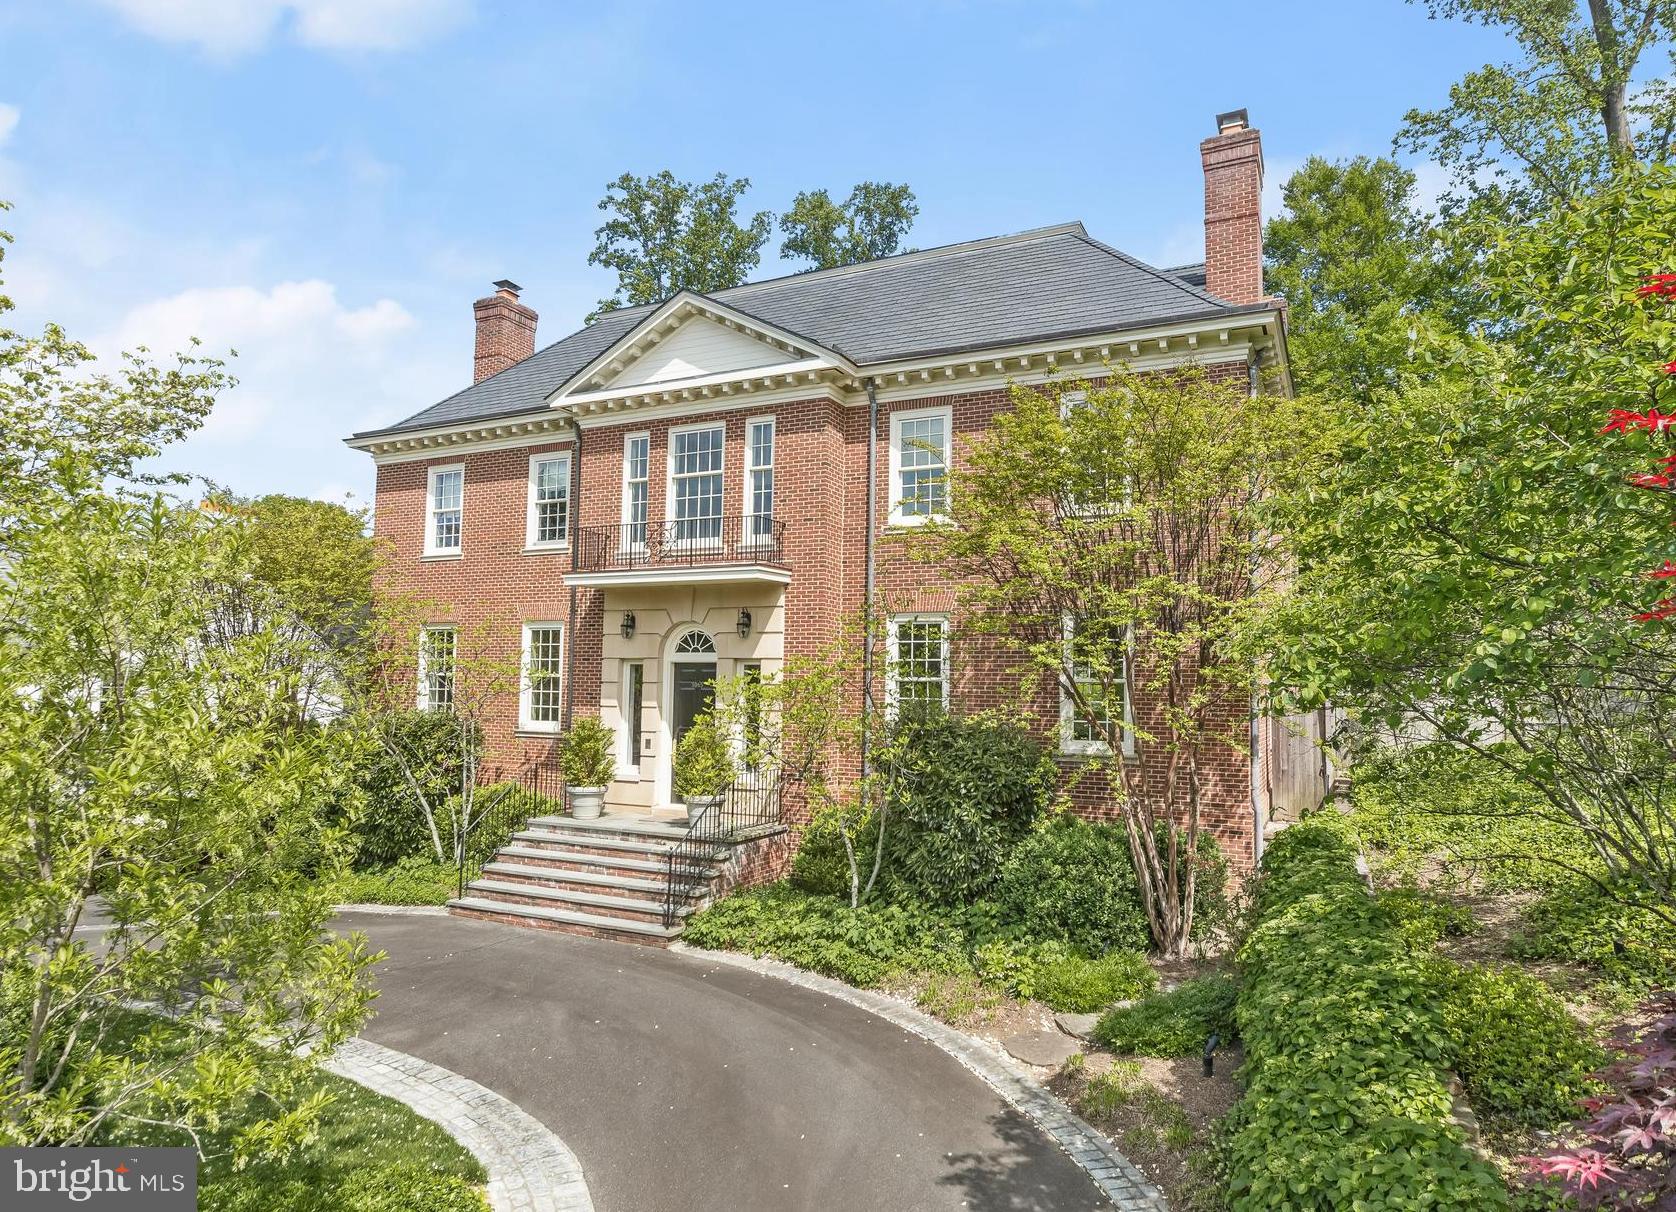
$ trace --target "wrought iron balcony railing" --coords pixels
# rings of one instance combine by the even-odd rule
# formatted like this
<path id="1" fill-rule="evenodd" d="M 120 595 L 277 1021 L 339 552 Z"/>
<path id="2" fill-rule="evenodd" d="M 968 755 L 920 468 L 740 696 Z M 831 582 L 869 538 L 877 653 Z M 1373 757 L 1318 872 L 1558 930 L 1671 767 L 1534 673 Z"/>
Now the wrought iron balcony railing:
<path id="1" fill-rule="evenodd" d="M 786 523 L 764 515 L 721 515 L 707 517 L 580 527 L 578 533 L 577 570 L 583 573 L 666 567 L 672 568 L 740 564 L 785 567 L 783 543 Z"/>

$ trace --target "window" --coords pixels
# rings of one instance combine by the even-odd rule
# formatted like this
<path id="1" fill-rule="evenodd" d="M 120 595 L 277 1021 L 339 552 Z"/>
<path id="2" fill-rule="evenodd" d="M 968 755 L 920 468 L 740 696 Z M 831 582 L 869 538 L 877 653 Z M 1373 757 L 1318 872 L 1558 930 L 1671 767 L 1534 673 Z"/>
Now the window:
<path id="1" fill-rule="evenodd" d="M 623 547 L 628 548 L 645 548 L 647 539 L 649 476 L 649 434 L 632 434 L 625 437 L 623 519 Z"/>
<path id="2" fill-rule="evenodd" d="M 1096 718 L 1091 720 L 1079 707 L 1068 686 L 1062 685 L 1060 698 L 1061 748 L 1066 754 L 1111 754 L 1109 739 L 1114 726 L 1122 726 L 1123 753 L 1133 755 L 1133 737 L 1126 726 L 1129 719 L 1127 696 L 1127 645 L 1120 639 L 1099 640 L 1080 631 L 1074 618 L 1067 615 L 1063 625 L 1066 660 L 1080 697 L 1091 707 Z"/>
<path id="3" fill-rule="evenodd" d="M 453 708 L 454 698 L 456 632 L 453 626 L 425 627 L 421 632 L 418 671 L 418 690 L 417 707 L 421 710 L 447 711 Z"/>
<path id="4" fill-rule="evenodd" d="M 752 774 L 758 771 L 764 757 L 763 708 L 763 667 L 761 662 L 746 662 L 741 664 L 742 698 L 743 763 L 746 770 Z"/>
<path id="5" fill-rule="evenodd" d="M 944 616 L 914 615 L 892 617 L 887 638 L 888 657 L 886 690 L 887 707 L 893 714 L 904 706 L 946 708 L 948 703 L 948 619 Z"/>
<path id="6" fill-rule="evenodd" d="M 946 516 L 948 500 L 946 477 L 950 460 L 951 410 L 946 408 L 893 414 L 891 422 L 891 476 L 895 496 L 889 517 L 892 525 L 914 525 Z"/>
<path id="7" fill-rule="evenodd" d="M 562 625 L 550 623 L 529 623 L 523 627 L 523 675 L 521 680 L 520 729 L 549 732 L 558 730 L 562 718 L 563 630 Z"/>
<path id="8" fill-rule="evenodd" d="M 644 703 L 644 663 L 636 661 L 624 663 L 624 681 L 622 699 L 624 747 L 626 751 L 620 765 L 624 770 L 636 773 L 640 772 L 643 729 L 642 722 Z"/>
<path id="9" fill-rule="evenodd" d="M 1110 480 L 1111 472 L 1102 443 L 1096 435 L 1084 434 L 1084 451 L 1095 451 L 1091 459 L 1085 454 L 1078 462 L 1080 472 L 1086 474 L 1088 484 L 1077 484 L 1067 505 L 1075 516 L 1096 517 L 1117 513 L 1131 500 L 1131 490 L 1126 476 L 1114 492 Z M 1076 441 L 1072 433 L 1077 427 L 1074 417 L 1079 412 L 1088 408 L 1088 396 L 1086 391 L 1065 392 L 1060 398 L 1061 416 L 1066 423 L 1067 441 Z"/>
<path id="10" fill-rule="evenodd" d="M 706 633 L 698 630 L 691 630 L 679 637 L 674 648 L 675 654 L 704 654 L 713 655 L 717 652 L 713 638 Z"/>
<path id="11" fill-rule="evenodd" d="M 462 547 L 463 465 L 430 467 L 428 475 L 428 503 L 424 555 L 458 555 Z"/>
<path id="12" fill-rule="evenodd" d="M 775 421 L 771 418 L 750 421 L 747 425 L 745 503 L 746 524 L 744 533 L 747 541 L 772 538 L 774 517 L 774 457 Z"/>
<path id="13" fill-rule="evenodd" d="M 720 540 L 722 522 L 724 425 L 671 431 L 670 466 L 671 498 L 673 502 L 674 538 L 677 542 L 712 542 Z"/>
<path id="14" fill-rule="evenodd" d="M 537 455 L 530 458 L 529 477 L 529 497 L 526 542 L 528 548 L 564 546 L 568 539 L 570 468 L 570 455 Z"/>

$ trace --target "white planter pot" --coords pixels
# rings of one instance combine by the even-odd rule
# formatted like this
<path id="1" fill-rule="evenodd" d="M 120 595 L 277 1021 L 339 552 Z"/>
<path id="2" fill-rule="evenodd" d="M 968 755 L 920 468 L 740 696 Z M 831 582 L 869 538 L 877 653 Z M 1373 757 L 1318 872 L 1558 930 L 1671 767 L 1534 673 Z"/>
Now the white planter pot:
<path id="1" fill-rule="evenodd" d="M 714 796 L 691 796 L 683 797 L 682 801 L 687 810 L 687 818 L 689 822 L 695 819 L 707 808 L 720 804 L 724 800 L 723 796 L 718 795 Z"/>
<path id="2" fill-rule="evenodd" d="M 577 819 L 588 820 L 598 818 L 602 812 L 605 787 L 601 786 L 592 787 L 568 787 L 571 815 Z"/>

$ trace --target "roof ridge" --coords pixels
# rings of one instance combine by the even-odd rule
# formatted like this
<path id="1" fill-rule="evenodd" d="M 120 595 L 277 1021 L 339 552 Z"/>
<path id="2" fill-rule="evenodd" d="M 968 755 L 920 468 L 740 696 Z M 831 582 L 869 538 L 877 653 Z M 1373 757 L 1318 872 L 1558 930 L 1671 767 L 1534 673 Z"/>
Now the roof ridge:
<path id="1" fill-rule="evenodd" d="M 801 281 L 850 275 L 888 264 L 893 266 L 936 257 L 960 254 L 980 249 L 1068 234 L 1087 239 L 1086 229 L 1080 219 L 1002 235 L 985 237 L 917 250 L 824 269 L 805 270 L 745 283 L 713 292 L 705 292 L 708 297 L 723 299 L 728 295 L 795 280 Z"/>
<path id="2" fill-rule="evenodd" d="M 1129 265 L 1152 275 L 1160 280 L 1183 289 L 1208 302 L 1225 307 L 1236 306 L 1229 301 L 1211 294 L 1206 290 L 1185 281 L 1177 276 L 1127 254 L 1084 233 L 1080 238 L 1090 245 Z"/>

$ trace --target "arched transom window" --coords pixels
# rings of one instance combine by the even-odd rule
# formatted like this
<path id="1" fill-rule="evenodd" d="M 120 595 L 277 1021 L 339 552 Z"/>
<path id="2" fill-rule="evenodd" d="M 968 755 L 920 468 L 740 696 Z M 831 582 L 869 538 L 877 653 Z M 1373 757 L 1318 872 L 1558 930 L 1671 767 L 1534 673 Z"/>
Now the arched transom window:
<path id="1" fill-rule="evenodd" d="M 707 634 L 701 631 L 694 630 L 686 633 L 678 639 L 674 650 L 676 654 L 704 654 L 713 655 L 717 652 L 713 639 Z"/>

